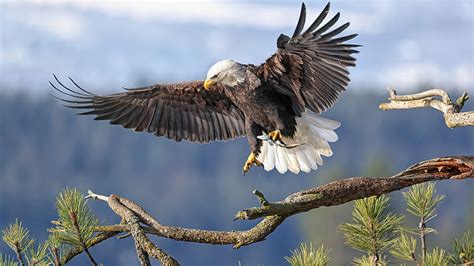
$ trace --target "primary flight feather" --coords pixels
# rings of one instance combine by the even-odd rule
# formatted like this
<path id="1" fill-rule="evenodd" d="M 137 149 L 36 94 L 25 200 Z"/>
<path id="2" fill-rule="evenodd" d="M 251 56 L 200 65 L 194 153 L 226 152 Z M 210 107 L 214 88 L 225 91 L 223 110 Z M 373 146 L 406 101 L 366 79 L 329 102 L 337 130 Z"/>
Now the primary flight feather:
<path id="1" fill-rule="evenodd" d="M 355 49 L 358 45 L 344 43 L 357 35 L 337 36 L 350 25 L 346 23 L 330 31 L 339 18 L 339 13 L 323 24 L 330 8 L 329 3 L 312 24 L 303 32 L 306 16 L 306 9 L 303 3 L 297 25 L 291 37 L 281 34 L 277 40 L 277 51 L 261 65 L 242 64 L 231 60 L 224 60 L 217 63 L 210 68 L 204 81 L 194 81 L 166 84 L 159 84 L 133 89 L 128 89 L 124 92 L 105 96 L 96 95 L 81 88 L 71 79 L 76 89 L 69 89 L 54 76 L 56 81 L 62 89 L 50 82 L 55 89 L 73 99 L 62 99 L 68 107 L 85 110 L 79 114 L 94 115 L 96 120 L 109 120 L 111 124 L 118 124 L 138 132 L 147 132 L 177 141 L 185 140 L 203 143 L 211 141 L 232 139 L 242 136 L 247 136 L 251 151 L 243 167 L 244 173 L 249 171 L 251 166 L 258 165 L 269 171 L 275 168 L 281 173 L 289 171 L 296 173 L 313 171 L 323 164 L 321 156 L 332 156 L 332 151 L 328 143 L 338 140 L 334 130 L 340 126 L 339 122 L 323 118 L 319 114 L 331 107 L 350 81 L 348 67 L 355 66 L 356 59 L 350 55 L 359 52 Z"/>

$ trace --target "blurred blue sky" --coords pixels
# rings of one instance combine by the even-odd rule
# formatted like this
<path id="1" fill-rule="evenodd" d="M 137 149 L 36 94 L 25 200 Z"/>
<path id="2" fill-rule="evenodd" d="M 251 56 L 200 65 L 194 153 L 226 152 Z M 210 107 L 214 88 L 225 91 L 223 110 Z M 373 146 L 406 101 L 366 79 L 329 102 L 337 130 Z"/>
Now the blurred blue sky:
<path id="1" fill-rule="evenodd" d="M 97 89 L 118 90 L 121 86 L 130 87 L 156 82 L 167 82 L 179 80 L 202 79 L 210 65 L 219 60 L 228 58 L 247 63 L 259 64 L 275 51 L 277 36 L 281 33 L 291 34 L 298 18 L 300 3 L 293 1 L 183 1 L 143 1 L 127 2 L 91 1 L 1 1 L 1 15 L 0 90 L 7 91 L 21 87 L 35 92 L 49 90 L 47 82 L 53 72 L 62 77 L 69 75 L 85 86 Z M 332 1 L 331 16 L 340 11 L 342 15 L 339 24 L 350 21 L 352 26 L 346 32 L 360 34 L 353 42 L 363 45 L 358 56 L 358 67 L 352 70 L 352 87 L 358 90 L 371 89 L 384 90 L 388 85 L 403 91 L 412 91 L 416 85 L 429 85 L 474 91 L 474 0 L 433 1 L 370 1 L 359 1 Z M 327 1 L 306 1 L 308 9 L 308 19 L 315 19 Z"/>

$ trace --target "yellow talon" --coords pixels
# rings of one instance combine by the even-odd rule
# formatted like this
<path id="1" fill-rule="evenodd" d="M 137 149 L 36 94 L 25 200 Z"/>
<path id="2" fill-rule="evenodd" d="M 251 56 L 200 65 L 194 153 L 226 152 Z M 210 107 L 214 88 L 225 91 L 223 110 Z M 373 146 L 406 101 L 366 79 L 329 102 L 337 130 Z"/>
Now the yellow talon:
<path id="1" fill-rule="evenodd" d="M 272 131 L 268 133 L 268 134 L 273 141 L 281 140 L 282 136 L 280 130 L 274 130 L 276 131 Z"/>
<path id="2" fill-rule="evenodd" d="M 256 157 L 255 153 L 251 152 L 248 157 L 246 162 L 245 163 L 243 167 L 243 173 L 246 174 L 254 164 L 255 165 L 259 166 L 263 164 L 257 160 Z"/>

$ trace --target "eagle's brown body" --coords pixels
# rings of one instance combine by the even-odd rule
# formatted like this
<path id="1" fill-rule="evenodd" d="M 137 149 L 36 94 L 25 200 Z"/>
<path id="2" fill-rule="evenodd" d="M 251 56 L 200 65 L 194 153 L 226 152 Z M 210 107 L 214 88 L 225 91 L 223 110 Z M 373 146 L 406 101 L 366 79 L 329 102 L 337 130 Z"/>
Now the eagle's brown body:
<path id="1" fill-rule="evenodd" d="M 350 54 L 358 52 L 353 48 L 359 46 L 343 43 L 357 36 L 355 34 L 342 37 L 334 38 L 349 26 L 349 22 L 328 32 L 339 18 L 339 13 L 325 24 L 321 24 L 329 11 L 329 3 L 324 10 L 308 28 L 303 32 L 306 13 L 304 4 L 295 31 L 291 37 L 281 34 L 277 41 L 277 52 L 259 66 L 241 64 L 228 60 L 221 61 L 210 69 L 206 81 L 196 81 L 168 84 L 158 84 L 106 96 L 99 96 L 84 90 L 74 83 L 79 90 L 72 90 L 57 81 L 66 91 L 54 88 L 76 99 L 62 101 L 70 103 L 69 107 L 86 110 L 82 114 L 95 115 L 97 120 L 110 120 L 110 124 L 118 124 L 139 132 L 147 132 L 178 141 L 185 140 L 204 143 L 211 141 L 232 139 L 241 136 L 247 136 L 252 152 L 247 163 L 258 163 L 255 159 L 264 147 L 258 136 L 278 130 L 278 137 L 292 138 L 301 127 L 298 138 L 302 138 L 301 134 L 316 134 L 313 143 L 307 143 L 312 149 L 306 150 L 302 160 L 308 159 L 309 163 L 294 161 L 289 151 L 287 155 L 283 154 L 288 161 L 287 165 L 290 170 L 290 161 L 307 170 L 306 164 L 321 164 L 319 154 L 332 154 L 327 142 L 333 141 L 335 124 L 325 120 L 307 116 L 308 112 L 319 114 L 332 106 L 349 82 L 349 73 L 346 67 L 355 66 L 355 60 Z M 313 125 L 297 125 L 304 115 Z M 313 159 L 312 153 L 318 153 Z"/>
<path id="2" fill-rule="evenodd" d="M 294 136 L 296 122 L 295 118 L 298 114 L 294 111 L 289 97 L 275 92 L 274 88 L 267 83 L 262 77 L 256 76 L 262 73 L 257 72 L 255 67 L 251 65 L 246 65 L 246 79 L 245 86 L 237 85 L 232 87 L 224 86 L 224 93 L 230 100 L 243 114 L 244 118 L 245 130 L 252 152 L 258 155 L 261 143 L 257 138 L 263 132 L 269 132 L 275 129 L 281 130 L 282 134 L 286 136 Z"/>

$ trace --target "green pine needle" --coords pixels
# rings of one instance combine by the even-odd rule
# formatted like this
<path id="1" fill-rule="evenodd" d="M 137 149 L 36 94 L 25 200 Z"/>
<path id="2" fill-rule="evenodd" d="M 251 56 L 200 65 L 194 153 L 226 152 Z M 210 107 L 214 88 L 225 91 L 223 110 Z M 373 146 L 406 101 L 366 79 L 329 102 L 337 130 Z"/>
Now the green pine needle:
<path id="1" fill-rule="evenodd" d="M 376 258 L 372 256 L 363 256 L 360 258 L 354 258 L 353 263 L 354 261 L 354 265 L 361 266 L 372 266 L 376 265 L 379 266 L 383 266 L 388 265 L 385 257 L 380 258 Z"/>
<path id="2" fill-rule="evenodd" d="M 439 204 L 445 197 L 442 195 L 436 195 L 437 192 L 435 186 L 435 182 L 429 182 L 415 185 L 410 188 L 407 192 L 402 193 L 406 201 L 408 206 L 407 211 L 421 218 L 426 222 L 436 217 L 437 213 L 436 209 Z"/>
<path id="3" fill-rule="evenodd" d="M 396 257 L 405 260 L 411 261 L 415 261 L 416 259 L 415 253 L 416 247 L 416 239 L 410 236 L 407 236 L 405 233 L 401 232 L 399 237 L 398 237 L 394 243 L 393 247 L 390 251 L 391 254 Z"/>
<path id="4" fill-rule="evenodd" d="M 26 258 L 28 265 L 32 266 L 33 265 L 47 265 L 51 262 L 48 256 L 48 242 L 44 242 L 40 244 L 39 243 L 36 249 L 32 244 L 28 249 L 26 253 L 27 254 Z"/>
<path id="5" fill-rule="evenodd" d="M 394 240 L 394 232 L 400 225 L 404 217 L 390 213 L 386 213 L 389 198 L 384 195 L 377 197 L 375 196 L 354 201 L 354 209 L 352 214 L 354 223 L 346 223 L 341 225 L 340 227 L 344 234 L 347 244 L 355 249 L 365 252 L 371 256 L 380 256 L 382 252 L 388 249 L 392 244 Z"/>
<path id="6" fill-rule="evenodd" d="M 415 235 L 420 235 L 420 228 L 403 228 L 404 232 L 406 232 Z M 434 228 L 427 227 L 423 228 L 423 232 L 426 236 L 426 234 L 432 234 L 430 233 L 437 235 L 435 234 L 439 234 L 438 233 Z"/>
<path id="7" fill-rule="evenodd" d="M 48 240 L 47 241 L 50 248 L 62 249 L 63 247 L 63 245 L 58 237 L 58 235 L 54 233 L 52 233 L 48 236 Z M 49 229 L 50 232 L 54 230 L 55 229 Z"/>
<path id="8" fill-rule="evenodd" d="M 330 259 L 329 254 L 330 250 L 325 248 L 322 244 L 316 251 L 314 248 L 312 243 L 309 244 L 309 246 L 305 243 L 300 244 L 300 248 L 293 251 L 291 251 L 292 255 L 293 256 L 284 258 L 293 266 L 323 266 L 327 265 Z"/>
<path id="9" fill-rule="evenodd" d="M 54 262 L 57 256 L 58 262 L 59 260 L 60 262 L 64 255 L 68 252 L 70 247 L 68 247 L 68 245 L 63 244 L 55 233 L 51 233 L 48 237 L 48 240 L 47 240 L 49 248 L 48 249 L 49 253 L 48 258 L 49 256 L 49 261 Z M 49 229 L 50 232 L 53 229 Z"/>
<path id="10" fill-rule="evenodd" d="M 453 253 L 449 257 L 449 262 L 452 264 L 468 264 L 466 265 L 474 264 L 474 238 L 469 231 L 465 233 L 461 238 L 456 238 L 453 242 Z"/>
<path id="11" fill-rule="evenodd" d="M 56 202 L 56 206 L 58 210 L 59 220 L 52 223 L 57 226 L 49 230 L 59 242 L 76 247 L 87 247 L 94 236 L 94 231 L 99 222 L 87 205 L 83 195 L 75 189 L 67 188 L 61 192 L 57 198 Z"/>
<path id="12" fill-rule="evenodd" d="M 2 238 L 5 243 L 14 251 L 20 253 L 24 252 L 27 249 L 34 243 L 34 240 L 29 238 L 29 230 L 22 226 L 22 222 L 16 219 L 14 223 L 8 225 L 2 232 Z"/>
<path id="13" fill-rule="evenodd" d="M 2 253 L 0 253 L 0 265 L 5 266 L 17 266 L 18 264 L 14 259 L 9 256 L 7 256 L 3 257 Z"/>
<path id="14" fill-rule="evenodd" d="M 446 253 L 444 250 L 437 247 L 430 253 L 429 251 L 426 255 L 423 265 L 426 266 L 447 266 L 448 264 L 448 256 L 447 258 Z"/>
<path id="15" fill-rule="evenodd" d="M 66 248 L 60 241 L 55 233 L 51 233 L 48 237 L 48 240 L 47 240 L 49 248 L 49 253 L 50 261 L 54 261 L 55 256 L 56 255 L 52 253 L 56 251 L 59 258 L 58 259 L 60 260 L 64 254 L 64 252 Z"/>

